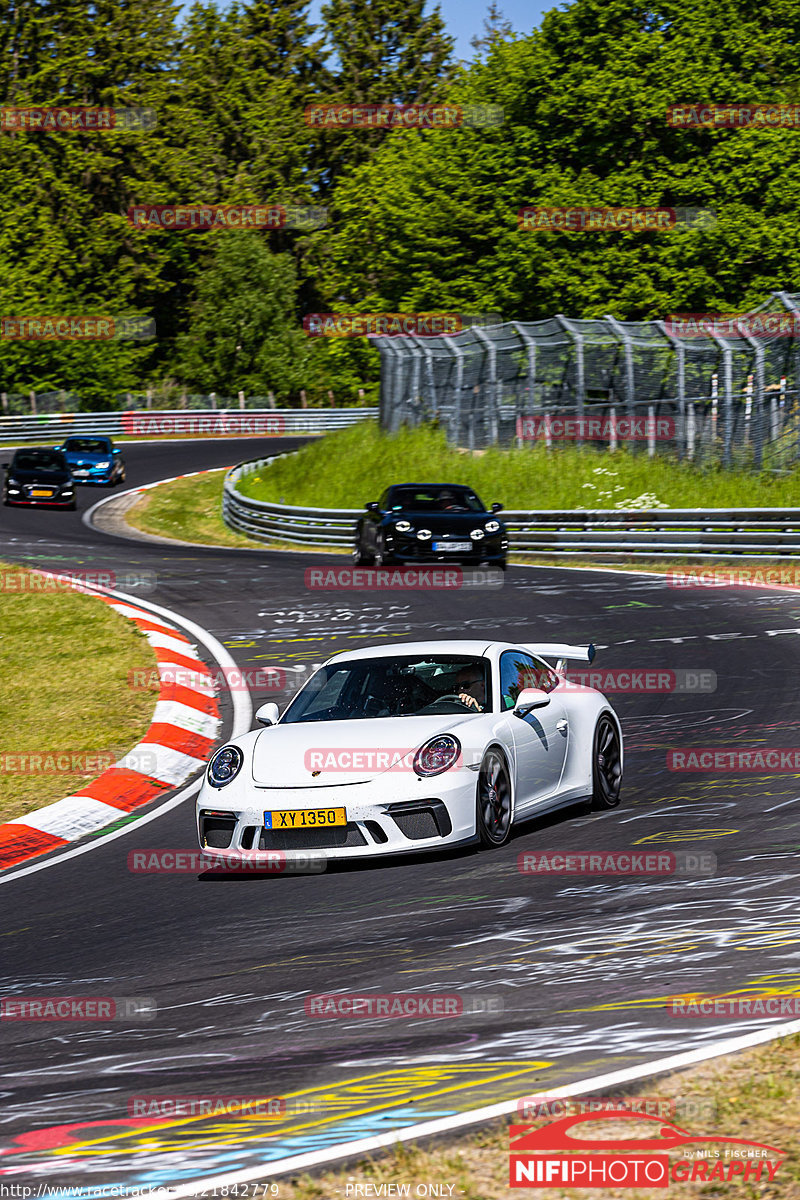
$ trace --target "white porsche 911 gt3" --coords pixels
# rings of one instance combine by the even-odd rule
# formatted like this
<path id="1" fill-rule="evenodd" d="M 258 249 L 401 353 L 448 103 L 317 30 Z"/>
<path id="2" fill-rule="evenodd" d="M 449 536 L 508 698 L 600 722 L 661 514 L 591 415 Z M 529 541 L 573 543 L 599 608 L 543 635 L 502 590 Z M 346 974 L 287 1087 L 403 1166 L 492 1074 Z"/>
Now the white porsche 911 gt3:
<path id="1" fill-rule="evenodd" d="M 198 839 L 207 853 L 250 851 L 324 851 L 327 857 L 356 857 L 431 850 L 476 840 L 486 847 L 502 846 L 516 822 L 586 799 L 597 809 L 613 809 L 619 802 L 623 763 L 621 724 L 601 692 L 571 683 L 564 676 L 567 658 L 592 662 L 595 648 L 464 640 L 402 643 L 341 652 L 317 670 L 280 715 L 276 703 L 264 704 L 255 715 L 262 727 L 230 741 L 211 756 L 197 802 Z M 558 659 L 554 669 L 544 658 Z"/>

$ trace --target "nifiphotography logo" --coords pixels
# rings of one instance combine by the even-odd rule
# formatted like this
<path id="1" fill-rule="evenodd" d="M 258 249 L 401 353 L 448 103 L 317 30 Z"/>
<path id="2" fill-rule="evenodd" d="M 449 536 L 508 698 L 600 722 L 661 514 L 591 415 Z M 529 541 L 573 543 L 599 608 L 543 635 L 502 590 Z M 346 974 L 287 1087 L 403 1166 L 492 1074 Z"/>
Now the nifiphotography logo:
<path id="1" fill-rule="evenodd" d="M 588 1188 L 635 1187 L 667 1188 L 671 1183 L 720 1181 L 765 1184 L 773 1180 L 787 1153 L 765 1144 L 715 1134 L 698 1136 L 654 1116 L 621 1111 L 610 1116 L 607 1112 L 581 1113 L 564 1117 L 537 1129 L 529 1125 L 510 1125 L 510 1186 L 527 1188 L 565 1186 Z M 631 1135 L 595 1136 L 598 1122 L 626 1121 Z M 579 1135 L 572 1131 L 578 1126 L 586 1127 Z M 678 1151 L 677 1159 L 670 1160 L 670 1152 Z"/>

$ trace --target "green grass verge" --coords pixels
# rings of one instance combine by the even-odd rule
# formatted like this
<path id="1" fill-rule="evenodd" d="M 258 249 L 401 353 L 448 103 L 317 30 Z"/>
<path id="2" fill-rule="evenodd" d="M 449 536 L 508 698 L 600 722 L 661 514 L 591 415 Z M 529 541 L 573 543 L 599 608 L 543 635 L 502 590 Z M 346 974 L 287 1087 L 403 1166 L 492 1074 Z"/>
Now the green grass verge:
<path id="1" fill-rule="evenodd" d="M 102 772 L 107 762 L 85 773 L 21 773 L 16 756 L 65 754 L 121 757 L 139 741 L 151 723 L 158 691 L 133 691 L 129 685 L 129 671 L 155 669 L 157 660 L 143 633 L 97 598 L 72 591 L 31 591 L 24 582 L 32 573 L 14 564 L 1 563 L 3 620 L 0 635 L 0 727 L 5 732 L 0 745 L 0 821 L 17 817 L 69 795 Z"/>
<path id="2" fill-rule="evenodd" d="M 183 541 L 240 548 L 260 546 L 264 544 L 236 533 L 223 522 L 221 510 L 223 482 L 226 470 L 221 469 L 163 484 L 144 493 L 139 501 L 125 513 L 126 522 L 140 531 Z"/>
<path id="3" fill-rule="evenodd" d="M 472 486 L 487 504 L 497 500 L 510 509 L 647 508 L 663 504 L 671 508 L 796 506 L 800 492 L 800 468 L 782 476 L 713 467 L 704 469 L 659 455 L 649 459 L 645 453 L 599 451 L 593 448 L 560 447 L 549 451 L 539 443 L 509 450 L 493 448 L 472 455 L 448 446 L 443 431 L 434 427 L 406 428 L 391 436 L 380 432 L 375 421 L 365 421 L 329 436 L 244 478 L 238 490 L 251 498 L 313 507 L 358 508 L 377 498 L 388 484 L 405 481 L 462 483 Z"/>

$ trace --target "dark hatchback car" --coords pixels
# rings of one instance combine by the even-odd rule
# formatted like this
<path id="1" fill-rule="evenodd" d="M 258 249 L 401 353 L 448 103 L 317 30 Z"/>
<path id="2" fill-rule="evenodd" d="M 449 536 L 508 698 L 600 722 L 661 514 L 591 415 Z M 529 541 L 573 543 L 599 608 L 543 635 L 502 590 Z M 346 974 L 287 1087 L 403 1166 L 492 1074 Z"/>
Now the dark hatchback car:
<path id="1" fill-rule="evenodd" d="M 74 510 L 76 506 L 74 481 L 63 452 L 49 448 L 25 448 L 16 451 L 11 463 L 3 463 L 6 472 L 3 488 L 3 504 L 8 505 L 20 505 L 58 507 Z"/>
<path id="2" fill-rule="evenodd" d="M 453 562 L 493 565 L 505 570 L 508 544 L 506 527 L 496 516 L 503 506 L 495 502 L 489 510 L 471 488 L 462 485 L 410 483 L 389 487 L 379 500 L 365 505 L 366 513 L 357 523 L 353 555 L 355 564 L 381 566 L 393 563 Z"/>

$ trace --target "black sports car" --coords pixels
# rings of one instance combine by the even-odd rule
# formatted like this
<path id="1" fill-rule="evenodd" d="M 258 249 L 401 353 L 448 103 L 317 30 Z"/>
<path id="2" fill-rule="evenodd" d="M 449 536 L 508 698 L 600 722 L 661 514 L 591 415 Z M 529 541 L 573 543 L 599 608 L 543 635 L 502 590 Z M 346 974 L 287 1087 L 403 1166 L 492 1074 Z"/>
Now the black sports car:
<path id="1" fill-rule="evenodd" d="M 49 448 L 25 448 L 16 450 L 11 463 L 3 463 L 6 472 L 3 488 L 3 504 L 9 505 L 53 506 L 67 508 L 72 510 L 76 509 L 75 484 L 64 455 L 60 451 Z"/>
<path id="2" fill-rule="evenodd" d="M 379 500 L 365 505 L 366 513 L 357 523 L 353 556 L 357 565 L 383 566 L 392 563 L 413 563 L 437 561 L 452 561 L 472 564 L 490 564 L 505 569 L 508 544 L 506 526 L 495 516 L 504 506 L 495 502 L 489 511 L 473 490 L 463 485 L 408 483 L 388 487 Z"/>

